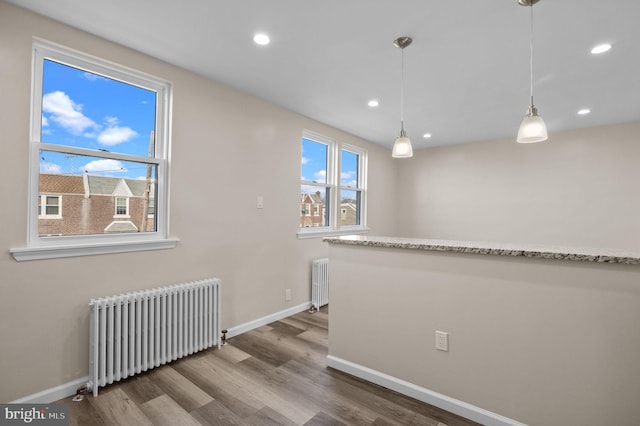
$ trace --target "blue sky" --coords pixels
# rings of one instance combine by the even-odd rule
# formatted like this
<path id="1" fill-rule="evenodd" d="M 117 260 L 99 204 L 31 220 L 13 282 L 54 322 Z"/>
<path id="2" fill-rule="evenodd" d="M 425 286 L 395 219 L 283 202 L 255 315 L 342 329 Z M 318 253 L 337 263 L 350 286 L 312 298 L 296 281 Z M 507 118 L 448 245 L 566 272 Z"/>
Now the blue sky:
<path id="1" fill-rule="evenodd" d="M 44 60 L 41 142 L 148 157 L 150 134 L 155 128 L 156 92 L 102 77 L 88 72 L 51 61 Z M 80 174 L 85 171 L 97 175 L 136 178 L 145 176 L 146 164 L 107 159 L 49 152 L 41 152 L 40 172 L 49 173 Z"/>
<path id="2" fill-rule="evenodd" d="M 301 167 L 303 180 L 314 181 L 320 183 L 326 183 L 327 157 L 327 145 L 304 138 L 302 144 L 302 162 Z M 340 185 L 355 187 L 357 186 L 357 167 L 358 155 L 344 150 L 341 153 L 341 164 Z M 303 188 L 303 191 L 315 192 L 317 188 Z"/>

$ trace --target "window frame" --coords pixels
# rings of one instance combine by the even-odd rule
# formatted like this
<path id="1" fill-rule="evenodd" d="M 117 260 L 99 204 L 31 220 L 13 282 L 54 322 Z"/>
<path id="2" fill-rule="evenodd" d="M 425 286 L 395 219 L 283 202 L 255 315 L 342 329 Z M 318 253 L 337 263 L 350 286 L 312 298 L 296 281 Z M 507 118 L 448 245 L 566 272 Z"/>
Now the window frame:
<path id="1" fill-rule="evenodd" d="M 169 191 L 170 133 L 172 98 L 172 87 L 170 82 L 130 68 L 44 40 L 34 38 L 32 45 L 31 106 L 28 207 L 27 220 L 27 247 L 9 249 L 17 261 L 136 251 L 175 248 L 179 239 L 169 237 L 168 208 Z M 157 166 L 156 217 L 157 227 L 155 232 L 117 234 L 39 236 L 38 221 L 39 214 L 37 199 L 39 195 L 40 155 L 41 150 L 116 160 L 142 162 Z M 145 157 L 42 142 L 42 112 L 44 60 L 49 60 L 149 90 L 156 92 L 155 157 Z"/>
<path id="2" fill-rule="evenodd" d="M 350 191 L 355 192 L 360 195 L 359 206 L 359 217 L 356 218 L 357 225 L 342 225 L 341 228 L 346 229 L 352 229 L 356 230 L 365 227 L 366 211 L 366 193 L 367 171 L 367 163 L 366 152 L 364 149 L 344 143 L 340 150 L 340 170 L 339 174 L 342 174 L 342 152 L 345 151 L 354 154 L 358 156 L 357 167 L 357 186 L 353 187 L 342 185 L 340 180 L 339 192 L 338 197 L 338 201 L 341 201 L 342 197 L 340 193 L 343 191 Z M 342 208 L 340 202 L 339 204 L 338 208 Z"/>
<path id="3" fill-rule="evenodd" d="M 326 183 L 305 180 L 301 179 L 301 185 L 329 189 L 329 197 L 323 208 L 328 213 L 328 226 L 319 226 L 299 228 L 297 232 L 298 239 L 342 235 L 363 234 L 369 231 L 366 225 L 366 203 L 367 157 L 367 153 L 365 149 L 348 144 L 339 142 L 329 137 L 307 130 L 303 130 L 303 134 L 300 140 L 300 147 L 302 147 L 302 139 L 307 139 L 327 146 Z M 340 209 L 340 192 L 342 188 L 353 191 L 357 189 L 361 194 L 361 200 L 359 225 L 340 225 L 341 214 Z M 340 178 L 342 169 L 341 154 L 344 150 L 358 155 L 358 188 L 342 187 Z"/>
<path id="4" fill-rule="evenodd" d="M 115 206 L 114 218 L 130 218 L 129 202 L 130 198 L 131 197 L 115 196 L 114 199 L 114 208 Z M 123 213 L 118 213 L 118 207 L 119 209 L 118 201 L 120 200 L 124 200 L 124 208 L 125 212 Z M 148 218 L 148 213 L 147 216 Z"/>
<path id="5" fill-rule="evenodd" d="M 38 215 L 38 219 L 62 219 L 62 195 L 54 194 L 39 194 Z M 50 205 L 46 202 L 48 198 L 54 198 L 54 197 L 58 199 L 58 205 L 57 203 L 58 210 L 58 214 L 47 214 L 47 207 Z"/>

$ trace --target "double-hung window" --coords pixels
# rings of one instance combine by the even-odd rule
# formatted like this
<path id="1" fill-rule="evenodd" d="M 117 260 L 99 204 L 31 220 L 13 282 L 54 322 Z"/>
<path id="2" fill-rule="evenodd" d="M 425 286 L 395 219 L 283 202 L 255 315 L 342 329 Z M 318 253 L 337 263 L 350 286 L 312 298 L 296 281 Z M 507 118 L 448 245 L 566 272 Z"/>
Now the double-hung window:
<path id="1" fill-rule="evenodd" d="M 32 91 L 29 176 L 28 247 L 11 249 L 16 260 L 25 260 L 176 247 L 177 240 L 168 238 L 168 170 L 171 87 L 168 82 L 67 48 L 41 41 L 34 41 L 32 49 Z M 45 220 L 53 216 L 59 219 L 55 223 Z"/>
<path id="2" fill-rule="evenodd" d="M 301 212 L 298 236 L 301 238 L 332 235 L 361 233 L 366 232 L 365 222 L 366 216 L 366 152 L 361 148 L 339 143 L 332 139 L 309 131 L 303 131 L 302 143 L 300 207 Z"/>
<path id="3" fill-rule="evenodd" d="M 52 195 L 41 195 L 38 197 L 39 201 L 39 218 L 56 219 L 61 219 L 61 207 L 60 196 Z"/>

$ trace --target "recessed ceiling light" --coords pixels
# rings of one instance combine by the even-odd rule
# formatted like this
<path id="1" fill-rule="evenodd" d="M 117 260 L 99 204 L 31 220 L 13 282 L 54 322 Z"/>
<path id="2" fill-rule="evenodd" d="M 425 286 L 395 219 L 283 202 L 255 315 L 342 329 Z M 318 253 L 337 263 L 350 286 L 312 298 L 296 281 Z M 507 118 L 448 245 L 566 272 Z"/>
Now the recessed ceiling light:
<path id="1" fill-rule="evenodd" d="M 423 133 L 423 138 L 427 139 L 432 137 L 432 134 L 430 133 L 425 133 L 424 135 Z"/>
<path id="2" fill-rule="evenodd" d="M 591 49 L 591 53 L 594 54 L 600 54 L 609 51 L 612 47 L 612 45 L 608 43 L 604 43 L 596 46 Z"/>
<path id="3" fill-rule="evenodd" d="M 590 109 L 586 108 L 579 110 L 578 113 L 580 115 L 586 115 L 590 113 L 591 111 Z"/>
<path id="4" fill-rule="evenodd" d="M 373 99 L 369 101 L 368 104 L 369 107 L 375 107 L 379 106 L 379 101 L 375 99 Z"/>
<path id="5" fill-rule="evenodd" d="M 253 39 L 256 44 L 261 45 L 267 45 L 270 43 L 270 39 L 267 35 L 262 33 L 259 33 L 255 35 Z"/>

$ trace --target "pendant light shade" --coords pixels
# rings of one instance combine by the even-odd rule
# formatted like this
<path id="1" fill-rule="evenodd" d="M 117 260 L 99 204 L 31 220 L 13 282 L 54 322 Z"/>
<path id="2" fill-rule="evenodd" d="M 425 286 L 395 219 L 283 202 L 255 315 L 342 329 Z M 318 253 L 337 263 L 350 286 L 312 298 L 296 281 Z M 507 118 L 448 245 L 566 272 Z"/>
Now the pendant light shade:
<path id="1" fill-rule="evenodd" d="M 517 136 L 517 142 L 522 143 L 535 143 L 544 141 L 548 139 L 547 129 L 543 119 L 537 114 L 537 110 L 531 103 L 529 111 L 522 121 Z"/>
<path id="2" fill-rule="evenodd" d="M 404 36 L 396 39 L 393 43 L 396 47 L 400 48 L 402 53 L 401 56 L 401 111 L 400 115 L 401 121 L 401 127 L 400 134 L 396 139 L 393 147 L 392 154 L 392 158 L 406 158 L 414 156 L 410 140 L 405 131 L 403 125 L 404 81 L 404 49 L 412 43 L 412 38 Z"/>
<path id="3" fill-rule="evenodd" d="M 407 158 L 413 156 L 412 146 L 410 140 L 406 135 L 404 129 L 402 129 L 399 137 L 395 141 L 392 153 L 392 157 L 397 158 Z"/>
<path id="4" fill-rule="evenodd" d="M 533 5 L 540 0 L 518 0 L 518 3 L 523 6 L 529 6 L 531 13 L 530 40 L 530 101 L 527 113 L 521 123 L 516 140 L 519 143 L 534 143 L 544 141 L 548 139 L 547 129 L 543 119 L 538 114 L 537 109 L 534 105 L 533 100 Z"/>

